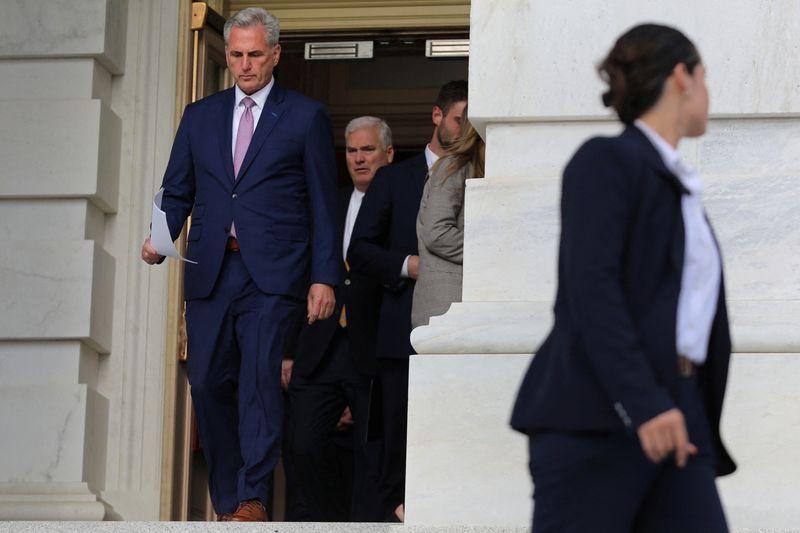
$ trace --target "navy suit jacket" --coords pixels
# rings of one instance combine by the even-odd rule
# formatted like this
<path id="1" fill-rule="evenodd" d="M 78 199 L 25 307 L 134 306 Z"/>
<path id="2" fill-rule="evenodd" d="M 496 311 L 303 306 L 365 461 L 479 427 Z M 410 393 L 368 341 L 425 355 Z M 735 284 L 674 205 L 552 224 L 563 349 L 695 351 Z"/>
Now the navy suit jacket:
<path id="1" fill-rule="evenodd" d="M 310 326 L 305 320 L 296 335 L 290 335 L 286 357 L 294 359 L 293 373 L 303 376 L 308 376 L 314 372 L 327 352 L 339 325 L 342 307 L 346 305 L 348 348 L 356 368 L 364 375 L 373 375 L 375 371 L 375 330 L 374 323 L 357 320 L 354 316 L 359 314 L 358 301 L 366 296 L 369 301 L 374 301 L 374 284 L 353 272 L 348 272 L 342 261 L 341 277 L 335 289 L 336 303 L 334 314 L 327 319 L 317 321 Z M 340 188 L 338 198 L 338 215 L 337 236 L 339 244 L 343 242 L 346 218 L 353 187 L 352 185 Z"/>
<path id="2" fill-rule="evenodd" d="M 232 155 L 232 121 L 235 93 L 233 87 L 187 106 L 177 132 L 163 182 L 164 191 L 162 208 L 166 213 L 172 237 L 177 238 L 187 216 L 192 214 L 186 257 L 199 263 L 185 265 L 185 299 L 206 298 L 213 289 L 224 257 L 230 224 L 234 220 L 242 259 L 254 282 L 262 292 L 305 298 L 310 283 L 335 284 L 339 278 L 341 242 L 336 240 L 336 171 L 330 122 L 324 107 L 318 102 L 283 88 L 276 82 L 270 92 L 239 173 L 238 179 L 234 179 Z"/>
<path id="3" fill-rule="evenodd" d="M 354 228 L 348 255 L 349 264 L 354 271 L 367 277 L 380 286 L 379 294 L 370 302 L 364 297 L 359 304 L 364 306 L 364 312 L 354 312 L 354 320 L 373 321 L 377 327 L 376 357 L 403 358 L 415 353 L 410 343 L 412 298 L 414 287 L 414 280 L 401 277 L 402 266 L 407 255 L 418 255 L 416 228 L 416 221 L 425 180 L 428 171 L 425 154 L 421 154 L 397 163 L 379 168 L 365 196 Z"/>
<path id="4" fill-rule="evenodd" d="M 558 268 L 559 284 L 554 308 L 555 320 L 552 331 L 536 353 L 519 391 L 511 422 L 515 429 L 528 433 L 547 430 L 572 431 L 635 430 L 640 424 L 675 406 L 679 376 L 676 358 L 676 319 L 684 256 L 684 232 L 680 195 L 687 193 L 677 177 L 668 171 L 654 145 L 633 125 L 616 138 L 593 138 L 580 148 L 564 171 L 561 205 L 561 233 Z M 704 394 L 719 475 L 724 475 L 736 469 L 720 438 L 719 425 L 731 349 L 724 286 L 721 282 L 716 315 L 714 319 L 706 363 L 700 367 L 698 378 Z"/>

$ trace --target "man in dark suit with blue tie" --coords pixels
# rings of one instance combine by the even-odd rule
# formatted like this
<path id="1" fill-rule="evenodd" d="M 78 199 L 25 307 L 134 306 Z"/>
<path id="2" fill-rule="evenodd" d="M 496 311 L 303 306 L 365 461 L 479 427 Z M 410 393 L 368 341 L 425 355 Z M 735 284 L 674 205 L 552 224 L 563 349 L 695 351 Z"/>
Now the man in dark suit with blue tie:
<path id="1" fill-rule="evenodd" d="M 193 217 L 185 256 L 198 264 L 186 263 L 184 286 L 188 340 L 188 374 L 201 443 L 209 468 L 209 484 L 212 503 L 221 521 L 265 521 L 269 480 L 278 459 L 283 411 L 280 377 L 286 332 L 302 313 L 302 302 L 305 298 L 308 323 L 331 316 L 335 302 L 333 287 L 339 280 L 341 247 L 336 237 L 336 170 L 329 117 L 320 103 L 278 86 L 272 74 L 280 56 L 278 20 L 261 8 L 248 8 L 237 13 L 225 24 L 226 59 L 236 86 L 187 106 L 178 130 L 164 178 L 162 203 L 173 239 L 177 237 L 189 213 Z M 142 248 L 142 259 L 151 265 L 163 260 L 147 239 Z"/>
<path id="2" fill-rule="evenodd" d="M 452 142 L 457 134 L 467 99 L 467 81 L 450 81 L 442 87 L 432 110 L 432 118 L 435 128 L 430 142 L 423 153 L 398 163 L 381 168 L 377 173 L 365 197 L 354 228 L 348 255 L 349 264 L 355 272 L 368 278 L 378 285 L 377 297 L 370 302 L 362 298 L 358 308 L 351 308 L 352 322 L 368 324 L 375 332 L 377 366 L 381 389 L 384 453 L 382 472 L 382 496 L 386 518 L 393 521 L 404 521 L 405 468 L 408 389 L 408 357 L 415 352 L 410 343 L 412 298 L 419 260 L 417 246 L 416 221 L 426 176 L 431 166 Z"/>

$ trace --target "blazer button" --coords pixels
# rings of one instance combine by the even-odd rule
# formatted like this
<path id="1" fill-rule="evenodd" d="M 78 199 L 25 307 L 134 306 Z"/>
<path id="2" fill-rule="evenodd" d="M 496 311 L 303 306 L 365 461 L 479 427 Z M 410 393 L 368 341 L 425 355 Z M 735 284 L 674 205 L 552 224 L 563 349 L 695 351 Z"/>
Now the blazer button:
<path id="1" fill-rule="evenodd" d="M 236 199 L 238 198 L 238 194 L 237 193 L 233 193 L 231 197 L 233 198 L 231 199 Z"/>
<path id="2" fill-rule="evenodd" d="M 348 286 L 351 284 L 351 280 L 349 279 L 345 279 L 344 283 L 347 287 Z"/>

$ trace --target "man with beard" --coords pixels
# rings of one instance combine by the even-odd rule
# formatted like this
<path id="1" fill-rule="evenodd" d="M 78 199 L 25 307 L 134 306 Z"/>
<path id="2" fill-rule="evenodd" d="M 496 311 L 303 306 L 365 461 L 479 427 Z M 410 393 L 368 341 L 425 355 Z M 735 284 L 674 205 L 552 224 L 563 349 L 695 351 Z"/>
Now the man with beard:
<path id="1" fill-rule="evenodd" d="M 416 220 L 426 177 L 430 168 L 452 142 L 457 134 L 467 99 L 467 81 L 450 81 L 442 86 L 432 110 L 433 134 L 423 153 L 395 164 L 381 168 L 377 173 L 365 196 L 354 228 L 348 255 L 349 266 L 356 273 L 373 281 L 378 287 L 373 298 L 361 298 L 359 306 L 348 309 L 350 322 L 362 329 L 376 331 L 375 350 L 381 395 L 373 394 L 373 410 L 383 409 L 377 416 L 382 418 L 384 446 L 381 489 L 385 518 L 390 521 L 404 521 L 404 507 L 407 409 L 408 397 L 408 357 L 415 352 L 410 343 L 412 298 L 419 261 L 417 247 Z"/>

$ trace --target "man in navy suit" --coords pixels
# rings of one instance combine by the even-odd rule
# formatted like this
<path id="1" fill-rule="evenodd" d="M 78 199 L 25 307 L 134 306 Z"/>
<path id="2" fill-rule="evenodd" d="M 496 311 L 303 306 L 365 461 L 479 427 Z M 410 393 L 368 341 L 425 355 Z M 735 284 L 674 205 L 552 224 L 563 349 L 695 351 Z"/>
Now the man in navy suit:
<path id="1" fill-rule="evenodd" d="M 278 20 L 262 8 L 248 8 L 237 13 L 225 24 L 226 59 L 236 86 L 187 106 L 178 129 L 163 182 L 163 206 L 173 239 L 178 236 L 187 216 L 192 213 L 186 256 L 198 264 L 186 264 L 184 286 L 189 355 L 188 374 L 201 443 L 208 465 L 211 500 L 221 521 L 265 521 L 269 480 L 278 459 L 283 412 L 280 377 L 286 332 L 299 317 L 305 298 L 308 323 L 331 316 L 335 303 L 333 287 L 339 280 L 341 248 L 336 235 L 336 174 L 330 121 L 322 104 L 278 86 L 272 74 L 280 56 Z M 164 260 L 146 239 L 141 256 L 149 265 Z"/>
<path id="2" fill-rule="evenodd" d="M 419 260 L 417 248 L 416 221 L 424 185 L 428 170 L 454 139 L 458 132 L 463 112 L 467 102 L 467 81 L 451 81 L 442 86 L 432 111 L 432 118 L 435 128 L 431 139 L 423 153 L 396 164 L 384 167 L 378 171 L 365 197 L 354 228 L 348 258 L 351 268 L 357 273 L 370 279 L 380 287 L 371 303 L 364 300 L 351 313 L 353 323 L 369 323 L 376 332 L 375 350 L 382 394 L 384 441 L 384 455 L 382 471 L 382 494 L 385 518 L 396 521 L 404 519 L 405 466 L 408 389 L 408 357 L 415 352 L 410 343 L 412 298 Z"/>
<path id="3" fill-rule="evenodd" d="M 341 243 L 342 277 L 336 289 L 336 309 L 333 315 L 312 325 L 304 324 L 287 354 L 293 359 L 289 389 L 289 453 L 295 468 L 299 488 L 305 499 L 310 521 L 378 521 L 383 518 L 376 497 L 379 487 L 379 465 L 375 453 L 367 448 L 367 421 L 370 390 L 375 369 L 374 350 L 361 340 L 365 335 L 372 336 L 372 332 L 358 329 L 365 324 L 348 321 L 349 310 L 361 293 L 362 280 L 351 272 L 344 260 L 350 243 L 353 227 L 365 194 L 377 170 L 392 162 L 394 155 L 391 131 L 385 121 L 376 117 L 364 116 L 351 120 L 345 129 L 346 161 L 351 183 L 339 190 L 338 238 Z M 341 473 L 331 447 L 341 416 L 346 407 L 351 412 L 353 423 L 353 474 Z M 346 477 L 354 480 L 352 495 L 346 492 Z"/>

